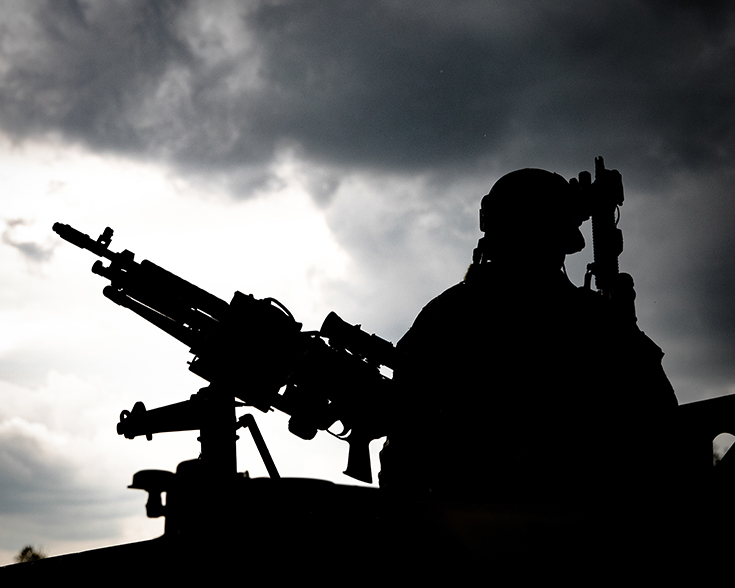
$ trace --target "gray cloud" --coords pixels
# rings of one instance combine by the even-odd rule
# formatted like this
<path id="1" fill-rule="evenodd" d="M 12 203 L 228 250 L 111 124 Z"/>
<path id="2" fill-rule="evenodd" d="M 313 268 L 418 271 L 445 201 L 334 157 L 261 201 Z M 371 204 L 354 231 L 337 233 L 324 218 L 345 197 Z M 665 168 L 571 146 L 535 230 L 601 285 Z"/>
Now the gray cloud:
<path id="1" fill-rule="evenodd" d="M 35 263 L 41 263 L 50 260 L 56 245 L 51 245 L 45 246 L 33 241 L 25 241 L 17 239 L 14 235 L 14 228 L 25 225 L 25 221 L 21 219 L 6 220 L 6 228 L 0 237 L 3 243 L 18 250 L 26 260 Z"/>
<path id="2" fill-rule="evenodd" d="M 405 171 L 427 170 L 465 173 L 493 157 L 515 166 L 540 158 L 556 166 L 587 158 L 599 147 L 629 169 L 714 166 L 730 163 L 733 143 L 733 10 L 725 3 L 588 3 L 537 3 L 533 13 L 517 3 L 428 2 L 419 7 L 403 2 L 259 2 L 246 11 L 234 6 L 229 13 L 207 12 L 202 5 L 184 2 L 83 3 L 67 1 L 37 5 L 28 31 L 4 30 L 4 58 L 10 65 L 2 77 L 0 125 L 16 135 L 57 131 L 93 147 L 167 157 L 182 165 L 201 168 L 246 167 L 266 162 L 280 146 L 294 146 L 306 158 L 344 166 Z"/>
<path id="3" fill-rule="evenodd" d="M 39 537 L 70 540 L 106 539 L 119 533 L 119 516 L 135 513 L 135 501 L 121 491 L 113 492 L 106 488 L 92 487 L 79 476 L 79 470 L 72 461 L 60 458 L 57 451 L 51 451 L 32 433 L 28 424 L 13 419 L 1 423 L 0 432 L 0 471 L 4 472 L 0 479 L 0 518 L 3 522 L 3 529 L 0 533 L 0 549 L 16 550 Z"/>
<path id="4" fill-rule="evenodd" d="M 73 141 L 80 141 L 94 148 L 134 151 L 146 148 L 146 126 L 135 122 L 136 112 L 146 98 L 156 91 L 160 79 L 168 69 L 188 59 L 187 51 L 170 30 L 178 5 L 174 2 L 149 3 L 133 2 L 90 3 L 69 0 L 58 2 L 45 2 L 6 8 L 5 23 L 2 29 L 4 57 L 11 65 L 3 74 L 0 101 L 3 129 L 15 135 L 40 134 L 57 131 Z M 6 12 L 18 10 L 22 12 L 32 10 L 31 17 L 20 26 Z"/>

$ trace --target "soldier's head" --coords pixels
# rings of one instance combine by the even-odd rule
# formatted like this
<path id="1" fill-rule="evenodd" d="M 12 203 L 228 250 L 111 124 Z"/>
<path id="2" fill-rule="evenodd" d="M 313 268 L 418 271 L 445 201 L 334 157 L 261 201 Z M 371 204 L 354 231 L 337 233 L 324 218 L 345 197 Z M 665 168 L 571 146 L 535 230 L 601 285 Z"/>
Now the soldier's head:
<path id="1" fill-rule="evenodd" d="M 584 248 L 585 242 L 579 227 L 587 217 L 581 209 L 578 192 L 560 175 L 544 170 L 527 168 L 508 173 L 500 178 L 481 202 L 480 217 L 480 228 L 485 234 L 483 241 L 483 257 L 492 261 L 524 259 L 530 262 L 533 258 L 545 261 L 559 260 L 560 267 L 565 255 L 577 252 Z"/>

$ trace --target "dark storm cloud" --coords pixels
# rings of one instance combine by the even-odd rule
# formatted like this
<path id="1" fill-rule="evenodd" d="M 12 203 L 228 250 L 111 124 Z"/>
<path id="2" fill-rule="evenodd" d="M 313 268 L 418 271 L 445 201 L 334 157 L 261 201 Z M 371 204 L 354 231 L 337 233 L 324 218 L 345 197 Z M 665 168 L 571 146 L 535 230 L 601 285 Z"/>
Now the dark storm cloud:
<path id="1" fill-rule="evenodd" d="M 504 44 L 459 27 L 446 27 L 432 15 L 415 14 L 402 4 L 321 2 L 262 5 L 249 21 L 261 52 L 261 74 L 267 81 L 268 91 L 259 97 L 262 132 L 275 127 L 278 133 L 293 139 L 309 153 L 345 164 L 358 164 L 399 169 L 450 165 L 485 150 L 508 131 L 508 122 L 504 115 L 510 108 L 511 63 Z"/>
<path id="2" fill-rule="evenodd" d="M 519 3 L 422 3 L 421 8 L 403 3 L 286 3 L 263 5 L 250 19 L 262 54 L 262 76 L 267 80 L 269 109 L 261 109 L 262 121 L 297 140 L 310 152 L 337 159 L 400 169 L 472 165 L 488 156 L 524 160 L 556 151 L 559 162 L 589 156 L 591 147 L 602 142 L 608 147 L 608 155 L 627 159 L 631 149 L 648 163 L 722 162 L 732 150 L 733 66 L 731 13 L 713 14 L 694 5 L 665 7 L 650 3 L 536 3 L 534 11 Z"/>
<path id="3" fill-rule="evenodd" d="M 146 126 L 136 125 L 135 113 L 143 101 L 155 93 L 157 82 L 166 70 L 178 63 L 187 61 L 188 55 L 185 46 L 176 39 L 171 29 L 179 2 L 113 2 L 101 4 L 62 0 L 6 7 L 6 12 L 32 10 L 31 20 L 15 20 L 6 13 L 2 30 L 3 56 L 10 66 L 3 76 L 0 109 L 4 131 L 17 135 L 37 134 L 53 131 L 61 132 L 70 140 L 83 142 L 94 148 L 112 148 L 126 150 L 144 149 L 153 139 L 146 136 Z"/>
<path id="4" fill-rule="evenodd" d="M 227 15 L 187 2 L 134 2 L 92 3 L 67 1 L 37 4 L 25 45 L 6 25 L 3 53 L 9 66 L 2 79 L 0 119 L 5 130 L 19 136 L 53 130 L 94 147 L 163 155 L 190 166 L 231 167 L 265 162 L 281 144 L 295 147 L 305 158 L 339 165 L 404 170 L 468 168 L 496 157 L 513 164 L 554 153 L 555 163 L 588 158 L 602 142 L 608 156 L 637 166 L 713 166 L 730 160 L 733 141 L 733 65 L 732 10 L 727 3 L 586 2 L 533 4 L 472 2 L 261 2 Z"/>

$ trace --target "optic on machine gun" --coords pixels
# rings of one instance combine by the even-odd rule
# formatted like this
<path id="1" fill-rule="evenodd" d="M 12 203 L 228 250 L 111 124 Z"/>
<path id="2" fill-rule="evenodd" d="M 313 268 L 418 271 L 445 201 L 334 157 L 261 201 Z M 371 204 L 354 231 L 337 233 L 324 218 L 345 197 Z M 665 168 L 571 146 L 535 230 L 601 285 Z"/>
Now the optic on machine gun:
<path id="1" fill-rule="evenodd" d="M 335 312 L 330 312 L 324 321 L 320 330 L 320 335 L 328 339 L 333 347 L 342 348 L 363 359 L 370 365 L 383 365 L 394 370 L 396 362 L 396 350 L 392 343 L 373 334 L 369 334 L 362 330 L 360 325 L 352 325 L 343 320 Z"/>

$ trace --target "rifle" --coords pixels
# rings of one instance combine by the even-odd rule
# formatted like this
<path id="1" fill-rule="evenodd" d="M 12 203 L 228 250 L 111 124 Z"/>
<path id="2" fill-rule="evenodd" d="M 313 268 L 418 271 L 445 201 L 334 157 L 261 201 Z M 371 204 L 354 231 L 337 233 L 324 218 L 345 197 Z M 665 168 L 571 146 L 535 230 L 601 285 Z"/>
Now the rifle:
<path id="1" fill-rule="evenodd" d="M 52 229 L 63 239 L 111 262 L 107 267 L 98 259 L 91 271 L 111 281 L 102 291 L 107 298 L 137 314 L 188 346 L 195 357 L 189 364 L 189 370 L 211 383 L 189 400 L 148 411 L 140 401 L 131 411 L 122 411 L 117 433 L 129 438 L 169 431 L 201 429 L 202 457 L 221 471 L 231 471 L 235 458 L 232 427 L 249 426 L 257 443 L 260 436 L 254 421 L 242 418 L 237 426 L 230 417 L 235 406 L 251 406 L 265 412 L 277 409 L 291 416 L 288 430 L 304 439 L 312 439 L 318 430 L 326 430 L 351 445 L 345 474 L 365 482 L 372 482 L 368 445 L 370 441 L 385 435 L 380 415 L 367 407 L 375 405 L 375 394 L 388 395 L 391 380 L 379 373 L 379 366 L 394 361 L 392 344 L 343 321 L 335 313 L 330 314 L 320 332 L 304 331 L 285 306 L 273 298 L 259 299 L 237 292 L 228 303 L 147 260 L 136 262 L 131 251 L 114 252 L 108 249 L 114 232 L 108 226 L 96 241 L 67 224 L 55 223 Z M 257 445 L 267 466 L 272 462 L 262 441 Z M 344 430 L 337 435 L 329 430 L 339 421 Z M 278 476 L 274 466 L 268 468 L 272 477 Z M 379 349 L 380 359 L 372 359 Z M 245 403 L 235 404 L 233 397 Z"/>
<path id="2" fill-rule="evenodd" d="M 635 296 L 633 277 L 626 273 L 620 273 L 618 259 L 623 250 L 623 240 L 622 231 L 617 227 L 620 217 L 619 207 L 623 205 L 624 195 L 622 176 L 619 171 L 606 169 L 603 157 L 595 157 L 595 179 L 592 183 L 591 175 L 588 171 L 579 172 L 579 179 L 573 178 L 570 183 L 577 192 L 581 218 L 592 218 L 593 262 L 588 264 L 584 280 L 584 287 L 591 290 L 591 279 L 594 274 L 596 289 L 603 298 L 610 300 L 615 311 L 622 317 L 636 322 L 634 304 Z"/>
<path id="3" fill-rule="evenodd" d="M 591 182 L 591 174 L 586 171 L 579 172 L 579 179 L 573 178 L 569 183 L 578 191 L 579 203 L 584 219 L 592 217 L 593 262 L 588 264 L 584 284 L 588 290 L 591 286 L 591 278 L 594 274 L 596 288 L 604 297 L 609 298 L 619 274 L 618 258 L 623 249 L 622 231 L 617 226 L 619 219 L 619 206 L 622 206 L 624 198 L 621 173 L 616 170 L 606 170 L 603 157 L 595 157 L 595 181 Z"/>

